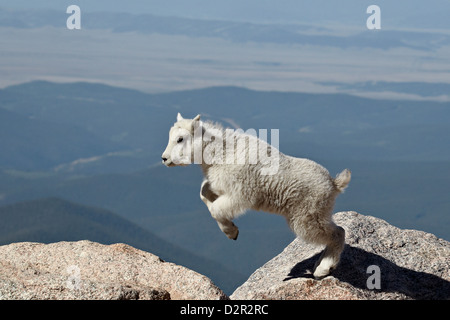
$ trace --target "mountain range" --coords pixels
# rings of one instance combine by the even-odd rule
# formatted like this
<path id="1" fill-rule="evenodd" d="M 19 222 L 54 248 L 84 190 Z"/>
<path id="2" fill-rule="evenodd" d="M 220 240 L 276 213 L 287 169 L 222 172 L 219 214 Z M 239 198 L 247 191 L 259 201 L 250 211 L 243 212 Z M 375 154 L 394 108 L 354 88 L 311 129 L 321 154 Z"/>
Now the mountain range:
<path id="1" fill-rule="evenodd" d="M 42 137 L 34 160 L 26 166 L 15 165 L 14 169 L 47 169 L 76 160 L 98 156 L 137 157 L 149 154 L 148 164 L 156 163 L 165 145 L 169 127 L 175 120 L 174 115 L 181 110 L 188 118 L 200 113 L 207 119 L 223 122 L 227 126 L 239 126 L 243 128 L 268 129 L 277 128 L 281 130 L 280 147 L 287 153 L 329 159 L 432 161 L 444 161 L 450 159 L 450 149 L 441 147 L 449 144 L 450 116 L 450 103 L 423 101 L 380 100 L 363 98 L 342 94 L 316 94 L 255 91 L 236 87 L 217 87 L 157 94 L 151 94 L 99 84 L 78 83 L 58 84 L 42 81 L 35 81 L 0 90 L 0 107 L 3 114 L 4 130 L 9 130 L 8 141 L 4 137 L 1 147 L 5 149 L 10 140 L 25 135 L 36 136 L 33 126 L 38 126 L 45 135 L 43 128 L 47 126 L 49 132 L 59 132 L 52 137 Z M 8 156 L 0 158 L 0 166 L 7 167 L 6 163 Z M 67 151 L 68 142 L 75 151 L 79 148 L 76 155 Z M 30 137 L 23 136 L 21 141 L 32 141 Z M 82 145 L 76 139 L 88 142 Z M 54 142 L 48 139 L 61 139 Z M 83 134 L 75 130 L 84 130 Z M 26 149 L 12 151 L 20 152 Z"/>

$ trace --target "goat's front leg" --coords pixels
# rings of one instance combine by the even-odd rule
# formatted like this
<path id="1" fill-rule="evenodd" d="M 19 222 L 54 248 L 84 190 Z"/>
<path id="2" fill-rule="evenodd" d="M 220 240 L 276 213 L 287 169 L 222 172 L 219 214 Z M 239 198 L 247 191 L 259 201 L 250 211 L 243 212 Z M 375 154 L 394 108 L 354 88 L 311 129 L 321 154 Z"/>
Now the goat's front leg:
<path id="1" fill-rule="evenodd" d="M 200 195 L 201 200 L 206 204 L 209 209 L 210 204 L 215 201 L 218 197 L 218 195 L 213 192 L 210 187 L 210 184 L 208 180 L 204 180 L 201 186 Z"/>
<path id="2" fill-rule="evenodd" d="M 208 207 L 210 212 L 212 216 L 217 222 L 220 229 L 224 232 L 227 237 L 233 240 L 237 239 L 239 232 L 238 227 L 231 221 L 233 218 L 233 212 L 232 203 L 227 195 L 221 195 Z"/>
<path id="3" fill-rule="evenodd" d="M 233 212 L 232 203 L 227 195 L 223 195 L 219 196 L 214 193 L 210 188 L 210 183 L 206 180 L 202 184 L 200 193 L 200 197 L 207 206 L 212 216 L 217 222 L 220 229 L 226 234 L 228 238 L 235 240 L 238 238 L 239 231 L 235 224 L 231 220 L 233 217 Z"/>

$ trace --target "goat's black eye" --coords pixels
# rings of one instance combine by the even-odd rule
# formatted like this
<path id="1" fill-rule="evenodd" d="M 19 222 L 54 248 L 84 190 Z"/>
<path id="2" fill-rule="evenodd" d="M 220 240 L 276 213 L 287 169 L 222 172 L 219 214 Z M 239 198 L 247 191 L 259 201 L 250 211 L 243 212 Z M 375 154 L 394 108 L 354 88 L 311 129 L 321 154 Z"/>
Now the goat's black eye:
<path id="1" fill-rule="evenodd" d="M 181 143 L 183 141 L 183 137 L 179 137 L 177 140 L 177 143 Z"/>

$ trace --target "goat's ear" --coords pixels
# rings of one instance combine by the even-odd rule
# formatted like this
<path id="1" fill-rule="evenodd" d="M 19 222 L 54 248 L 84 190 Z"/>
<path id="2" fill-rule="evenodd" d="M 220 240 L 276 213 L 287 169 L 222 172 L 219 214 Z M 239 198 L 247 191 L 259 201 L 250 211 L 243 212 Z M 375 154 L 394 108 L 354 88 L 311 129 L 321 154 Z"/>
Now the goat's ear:
<path id="1" fill-rule="evenodd" d="M 194 133 L 196 129 L 200 127 L 200 114 L 198 114 L 192 121 L 192 131 L 193 129 L 192 133 Z"/>
<path id="2" fill-rule="evenodd" d="M 178 111 L 177 117 L 177 121 L 180 121 L 184 119 Z"/>

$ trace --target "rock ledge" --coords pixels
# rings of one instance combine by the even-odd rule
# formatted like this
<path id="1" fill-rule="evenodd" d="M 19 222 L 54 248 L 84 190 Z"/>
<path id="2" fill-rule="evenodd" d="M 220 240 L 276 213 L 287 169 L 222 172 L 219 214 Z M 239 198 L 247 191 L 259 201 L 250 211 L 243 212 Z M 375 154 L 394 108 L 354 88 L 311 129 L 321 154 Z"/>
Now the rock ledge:
<path id="1" fill-rule="evenodd" d="M 80 299 L 84 300 L 99 299 L 150 299 L 154 300 L 169 299 L 195 299 L 200 300 L 227 299 L 228 297 L 206 277 L 187 268 L 163 261 L 153 254 L 139 250 L 124 244 L 103 245 L 98 243 L 87 241 L 63 242 L 47 244 L 24 242 L 0 246 L 0 299 Z"/>
<path id="2" fill-rule="evenodd" d="M 297 239 L 287 246 L 284 251 L 253 273 L 248 280 L 231 294 L 230 299 L 371 299 L 450 299 L 450 242 L 438 238 L 432 234 L 415 230 L 402 230 L 391 225 L 381 219 L 352 212 L 341 212 L 334 215 L 335 222 L 346 230 L 346 246 L 341 257 L 341 262 L 331 275 L 319 281 L 315 280 L 311 273 L 314 264 L 323 248 L 314 246 Z"/>
<path id="3" fill-rule="evenodd" d="M 282 252 L 253 273 L 229 298 L 234 299 L 287 299 L 291 300 L 306 299 L 450 299 L 450 243 L 429 233 L 415 230 L 401 230 L 380 219 L 351 212 L 341 212 L 334 215 L 335 222 L 346 230 L 346 245 L 340 263 L 331 275 L 319 281 L 313 278 L 312 269 L 323 248 L 314 246 L 297 239 L 287 246 Z M 178 299 L 207 300 L 228 299 L 224 292 L 212 283 L 210 279 L 185 267 L 163 261 L 156 256 L 124 244 L 104 245 L 88 241 L 45 244 L 26 242 L 0 246 L 0 299 L 147 299 L 158 300 Z"/>

